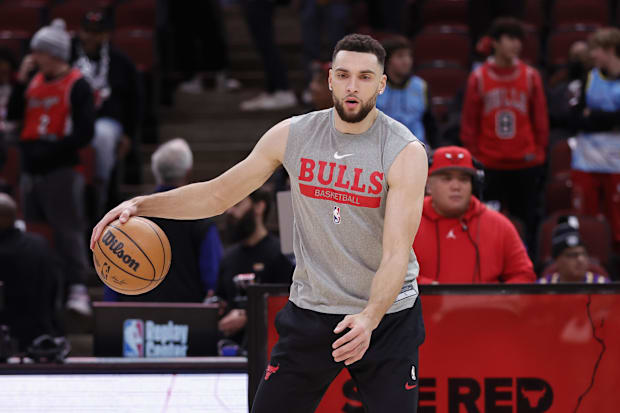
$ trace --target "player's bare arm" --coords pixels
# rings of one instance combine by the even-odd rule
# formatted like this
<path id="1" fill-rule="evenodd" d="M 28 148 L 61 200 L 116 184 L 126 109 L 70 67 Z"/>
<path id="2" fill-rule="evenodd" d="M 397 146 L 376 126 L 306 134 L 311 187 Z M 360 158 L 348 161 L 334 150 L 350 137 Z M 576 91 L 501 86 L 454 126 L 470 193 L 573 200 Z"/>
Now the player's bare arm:
<path id="1" fill-rule="evenodd" d="M 212 180 L 186 185 L 170 191 L 144 196 L 138 196 L 122 203 L 107 213 L 93 229 L 90 242 L 91 250 L 107 224 L 118 218 L 125 223 L 131 215 L 136 215 L 175 219 L 201 219 L 221 214 L 227 209 L 239 202 L 266 182 L 283 160 L 288 137 L 290 120 L 284 120 L 273 127 L 263 135 L 249 155 L 243 160 L 227 171 Z"/>
<path id="2" fill-rule="evenodd" d="M 410 250 L 421 219 L 428 166 L 426 152 L 420 143 L 416 142 L 408 145 L 396 158 L 388 174 L 389 191 L 387 197 L 383 237 L 383 253 L 381 262 L 373 280 L 368 304 L 361 313 L 347 316 L 338 324 L 334 331 L 337 334 L 349 328 L 349 332 L 333 343 L 333 356 L 336 362 L 344 361 L 347 366 L 361 359 L 368 348 L 372 331 L 376 328 L 386 312 L 394 302 L 403 285 L 407 269 Z"/>

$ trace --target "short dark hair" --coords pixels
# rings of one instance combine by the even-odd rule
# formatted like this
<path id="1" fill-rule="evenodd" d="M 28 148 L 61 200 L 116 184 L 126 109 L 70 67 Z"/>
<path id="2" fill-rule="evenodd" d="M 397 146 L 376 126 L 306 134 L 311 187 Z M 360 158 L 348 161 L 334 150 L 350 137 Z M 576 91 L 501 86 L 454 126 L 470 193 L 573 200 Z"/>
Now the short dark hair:
<path id="1" fill-rule="evenodd" d="M 400 50 L 405 49 L 411 50 L 411 42 L 405 37 L 401 35 L 395 35 L 387 38 L 382 41 L 382 45 L 385 51 L 385 63 L 387 64 L 394 53 Z"/>
<path id="2" fill-rule="evenodd" d="M 272 193 L 264 188 L 259 188 L 250 194 L 249 196 L 253 204 L 255 204 L 261 201 L 265 202 L 265 208 L 263 214 L 263 222 L 267 217 L 271 209 L 272 197 Z"/>
<path id="3" fill-rule="evenodd" d="M 375 39 L 370 36 L 361 34 L 349 34 L 341 39 L 336 45 L 332 57 L 332 61 L 334 60 L 338 52 L 342 50 L 349 51 L 374 54 L 381 66 L 384 66 L 386 53 L 382 45 Z"/>
<path id="4" fill-rule="evenodd" d="M 604 49 L 608 49 L 610 48 L 614 50 L 616 56 L 620 57 L 620 29 L 613 27 L 605 27 L 598 30 L 589 36 L 588 40 L 590 48 L 600 47 Z"/>
<path id="5" fill-rule="evenodd" d="M 515 37 L 523 41 L 525 37 L 525 33 L 523 25 L 521 21 L 515 18 L 509 17 L 501 17 L 494 20 L 489 30 L 489 36 L 495 40 L 499 40 L 503 35 L 507 35 L 511 37 Z"/>

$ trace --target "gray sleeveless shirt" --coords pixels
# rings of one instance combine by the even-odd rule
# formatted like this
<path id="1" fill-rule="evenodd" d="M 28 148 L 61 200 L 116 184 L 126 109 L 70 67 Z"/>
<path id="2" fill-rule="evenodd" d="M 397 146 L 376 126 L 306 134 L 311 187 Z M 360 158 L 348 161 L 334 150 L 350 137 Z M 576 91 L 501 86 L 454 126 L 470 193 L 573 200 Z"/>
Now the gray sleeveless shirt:
<path id="1" fill-rule="evenodd" d="M 361 312 L 368 303 L 372 281 L 381 261 L 383 228 L 387 193 L 387 178 L 390 167 L 398 154 L 408 144 L 416 139 L 406 127 L 381 112 L 369 130 L 362 134 L 343 134 L 335 129 L 333 108 L 292 117 L 283 164 L 290 177 L 294 218 L 294 249 L 296 264 L 289 299 L 299 307 L 329 314 L 351 314 Z M 416 278 L 420 269 L 412 248 L 405 280 L 401 291 L 388 313 L 412 307 L 418 294 Z"/>

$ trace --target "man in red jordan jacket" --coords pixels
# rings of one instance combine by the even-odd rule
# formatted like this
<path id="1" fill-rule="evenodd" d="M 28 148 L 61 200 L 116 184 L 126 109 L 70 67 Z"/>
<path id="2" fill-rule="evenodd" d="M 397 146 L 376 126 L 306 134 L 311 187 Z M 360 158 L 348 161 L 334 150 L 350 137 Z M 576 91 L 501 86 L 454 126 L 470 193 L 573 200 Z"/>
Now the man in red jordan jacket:
<path id="1" fill-rule="evenodd" d="M 485 201 L 500 201 L 502 210 L 507 210 L 525 223 L 528 246 L 533 250 L 540 202 L 540 195 L 549 130 L 547 109 L 544 91 L 539 72 L 518 59 L 521 50 L 524 32 L 521 22 L 512 18 L 499 18 L 493 24 L 490 31 L 494 53 L 487 61 L 471 73 L 468 81 L 462 115 L 461 142 L 485 167 L 486 178 Z"/>
<path id="2" fill-rule="evenodd" d="M 512 223 L 503 215 L 488 208 L 472 194 L 473 182 L 476 178 L 477 170 L 473 164 L 471 154 L 466 149 L 454 146 L 438 148 L 433 155 L 432 164 L 429 169 L 428 188 L 430 195 L 425 198 L 421 223 L 413 245 L 420 267 L 419 283 L 496 283 L 500 282 L 521 283 L 534 282 L 536 277 L 522 241 Z"/>

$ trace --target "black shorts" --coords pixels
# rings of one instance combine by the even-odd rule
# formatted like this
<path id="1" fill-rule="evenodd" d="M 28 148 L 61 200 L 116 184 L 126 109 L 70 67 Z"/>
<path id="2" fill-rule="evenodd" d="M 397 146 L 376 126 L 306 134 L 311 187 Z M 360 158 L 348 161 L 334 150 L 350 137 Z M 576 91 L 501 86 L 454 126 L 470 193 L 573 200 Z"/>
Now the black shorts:
<path id="1" fill-rule="evenodd" d="M 346 333 L 334 334 L 333 329 L 345 316 L 320 313 L 300 308 L 290 302 L 276 315 L 275 326 L 280 338 L 272 350 L 269 364 L 262 378 L 252 406 L 252 413 L 295 413 L 314 412 L 328 387 L 344 367 L 348 368 L 367 413 L 416 413 L 418 401 L 418 349 L 425 337 L 420 298 L 418 297 L 414 307 L 384 316 L 378 327 L 373 331 L 369 347 L 362 359 L 349 366 L 334 361 L 331 347 L 334 341 Z"/>

